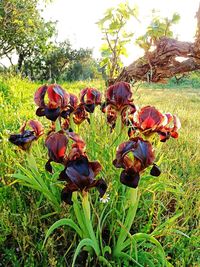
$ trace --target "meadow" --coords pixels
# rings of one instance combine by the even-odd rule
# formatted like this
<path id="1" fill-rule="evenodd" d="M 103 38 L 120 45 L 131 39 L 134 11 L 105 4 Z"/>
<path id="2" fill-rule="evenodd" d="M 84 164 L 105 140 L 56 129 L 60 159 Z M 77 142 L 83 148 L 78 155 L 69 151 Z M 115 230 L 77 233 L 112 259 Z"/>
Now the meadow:
<path id="1" fill-rule="evenodd" d="M 53 223 L 63 218 L 71 218 L 76 220 L 71 206 L 61 203 L 59 195 L 62 186 L 57 180 L 58 174 L 62 167 L 53 162 L 54 174 L 50 175 L 45 171 L 44 166 L 47 160 L 47 150 L 44 146 L 44 138 L 39 139 L 31 148 L 31 153 L 23 152 L 8 142 L 9 134 L 18 132 L 20 127 L 25 120 L 36 119 L 35 112 L 36 108 L 33 99 L 34 93 L 41 83 L 35 83 L 15 77 L 0 77 L 0 179 L 0 266 L 71 266 L 73 256 L 79 242 L 77 234 L 68 226 L 57 228 L 49 237 L 43 247 L 46 233 Z M 164 143 L 158 145 L 156 149 L 156 162 L 161 170 L 161 175 L 157 177 L 149 176 L 149 169 L 144 173 L 139 185 L 140 199 L 134 222 L 130 230 L 130 234 L 139 233 L 145 233 L 152 236 L 161 243 L 168 261 L 174 267 L 197 267 L 200 261 L 199 246 L 199 214 L 200 198 L 199 193 L 200 179 L 200 137 L 199 133 L 200 117 L 200 88 L 157 88 L 146 88 L 142 86 L 132 88 L 134 103 L 139 106 L 152 105 L 164 112 L 169 112 L 178 116 L 182 125 L 178 139 L 171 139 Z M 128 189 L 119 182 L 120 171 L 113 166 L 112 162 L 115 157 L 116 147 L 123 141 L 128 140 L 127 131 L 117 132 L 117 129 L 111 134 L 104 115 L 100 113 L 98 107 L 93 115 L 90 126 L 85 120 L 76 130 L 86 142 L 86 150 L 91 160 L 99 160 L 104 167 L 99 176 L 104 178 L 108 185 L 108 192 L 110 199 L 107 203 L 101 203 L 95 190 L 91 189 L 92 208 L 92 220 L 94 224 L 102 214 L 106 215 L 106 220 L 99 229 L 100 234 L 104 237 L 102 243 L 111 249 L 115 241 L 112 237 L 119 231 L 128 204 L 123 197 Z M 138 263 L 125 262 L 119 263 L 114 261 L 111 257 L 108 249 L 106 256 L 110 266 L 151 266 L 161 266 L 156 260 L 156 248 L 150 243 L 140 242 L 137 247 Z M 33 164 L 47 186 L 50 193 L 55 196 L 54 201 L 46 195 L 39 191 L 20 183 L 19 174 L 34 175 L 32 168 Z M 77 82 L 60 84 L 69 92 L 78 95 L 81 89 L 88 87 L 94 87 L 103 92 L 105 88 L 104 81 Z M 108 266 L 93 259 L 88 259 L 86 252 L 82 251 L 78 255 L 75 266 Z M 144 261 L 145 252 L 151 254 L 153 259 Z M 49 122 L 44 118 L 38 118 L 47 128 Z"/>

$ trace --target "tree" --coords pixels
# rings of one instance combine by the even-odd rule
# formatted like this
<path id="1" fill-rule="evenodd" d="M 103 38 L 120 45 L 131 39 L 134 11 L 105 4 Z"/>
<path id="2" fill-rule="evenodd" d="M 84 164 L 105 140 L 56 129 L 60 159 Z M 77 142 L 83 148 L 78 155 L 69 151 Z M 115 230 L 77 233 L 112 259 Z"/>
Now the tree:
<path id="1" fill-rule="evenodd" d="M 173 38 L 165 36 L 160 37 L 155 39 L 155 40 L 145 52 L 144 56 L 138 59 L 127 67 L 123 69 L 115 81 L 115 82 L 122 81 L 127 81 L 127 82 L 140 80 L 145 81 L 164 83 L 170 78 L 178 74 L 186 73 L 192 71 L 200 69 L 200 5 L 198 11 L 196 15 L 197 21 L 197 29 L 194 43 L 188 42 L 179 41 Z M 181 61 L 178 59 L 181 57 Z"/>
<path id="2" fill-rule="evenodd" d="M 1 0 L 0 3 L 0 57 L 5 56 L 9 58 L 12 51 L 18 55 L 18 70 L 20 71 L 24 62 L 25 58 L 30 57 L 34 52 L 39 51 L 45 51 L 48 47 L 48 40 L 52 37 L 55 32 L 55 24 L 51 22 L 45 22 L 37 8 L 39 0 Z"/>
<path id="3" fill-rule="evenodd" d="M 67 40 L 62 42 L 51 45 L 48 50 L 44 52 L 40 52 L 34 53 L 31 57 L 26 59 L 24 63 L 23 73 L 25 73 L 25 76 L 29 76 L 33 80 L 52 80 L 54 81 L 60 79 L 69 79 L 69 70 L 71 74 L 71 80 L 75 79 L 79 76 L 78 74 L 83 66 L 83 63 L 87 62 L 87 64 L 91 60 L 92 56 L 92 49 L 85 49 L 81 48 L 77 50 L 78 49 L 73 49 L 71 44 L 69 40 Z M 78 72 L 74 73 L 76 69 Z"/>
<path id="4" fill-rule="evenodd" d="M 91 57 L 87 57 L 76 61 L 72 64 L 70 66 L 66 73 L 64 73 L 63 78 L 69 81 L 79 80 L 83 80 L 99 78 L 101 77 L 100 70 L 97 69 L 99 69 L 99 65 L 97 61 Z"/>
<path id="5" fill-rule="evenodd" d="M 111 80 L 116 77 L 121 69 L 122 65 L 121 56 L 127 56 L 126 44 L 130 43 L 133 33 L 126 31 L 126 26 L 131 17 L 137 17 L 137 8 L 130 8 L 128 1 L 124 3 L 120 3 L 116 8 L 111 8 L 106 11 L 104 17 L 98 21 L 98 25 L 103 33 L 103 38 L 102 38 L 105 42 L 101 47 L 102 56 L 103 60 L 101 62 L 102 67 L 106 65 L 106 70 L 108 78 Z"/>

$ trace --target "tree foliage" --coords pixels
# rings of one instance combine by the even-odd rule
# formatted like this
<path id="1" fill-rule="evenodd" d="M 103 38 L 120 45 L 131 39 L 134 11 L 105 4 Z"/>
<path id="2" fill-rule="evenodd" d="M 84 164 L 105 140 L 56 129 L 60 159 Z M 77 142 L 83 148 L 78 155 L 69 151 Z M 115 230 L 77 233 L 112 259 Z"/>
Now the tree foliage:
<path id="1" fill-rule="evenodd" d="M 77 49 L 73 49 L 73 48 L 69 40 L 67 40 L 62 42 L 51 45 L 48 50 L 42 53 L 39 51 L 35 53 L 29 58 L 25 60 L 23 70 L 22 70 L 24 74 L 33 80 L 51 80 L 53 81 L 61 79 L 66 80 L 79 80 L 83 72 L 84 64 L 89 64 L 89 62 L 92 58 L 92 49 L 82 49 L 84 48 Z"/>
<path id="2" fill-rule="evenodd" d="M 138 44 L 143 50 L 144 48 L 145 53 L 149 53 L 148 52 L 152 47 L 156 45 L 156 41 L 157 43 L 161 37 L 168 37 L 173 38 L 174 36 L 173 32 L 171 28 L 174 24 L 178 23 L 180 19 L 180 15 L 178 13 L 174 13 L 172 16 L 172 18 L 162 18 L 157 15 L 154 9 L 152 12 L 153 17 L 151 23 L 150 21 L 150 25 L 148 26 L 145 34 L 141 36 L 136 39 L 136 44 Z"/>
<path id="3" fill-rule="evenodd" d="M 104 42 L 101 47 L 102 59 L 101 63 L 101 67 L 106 66 L 106 70 L 108 78 L 111 79 L 115 78 L 118 74 L 123 65 L 122 63 L 121 56 L 127 56 L 126 44 L 128 44 L 133 36 L 133 32 L 129 32 L 126 30 L 126 26 L 131 17 L 137 17 L 137 8 L 131 8 L 127 2 L 121 3 L 116 7 L 108 9 L 105 13 L 103 18 L 98 21 L 98 25 L 102 32 Z"/>
<path id="4" fill-rule="evenodd" d="M 31 56 L 34 52 L 47 50 L 48 46 L 48 42 L 55 32 L 55 24 L 51 22 L 45 22 L 41 16 L 38 7 L 39 0 L 1 0 L 0 3 L 0 57 L 5 56 L 9 57 L 12 52 L 16 53 L 18 56 L 18 70 L 21 70 L 22 65 L 25 59 Z"/>

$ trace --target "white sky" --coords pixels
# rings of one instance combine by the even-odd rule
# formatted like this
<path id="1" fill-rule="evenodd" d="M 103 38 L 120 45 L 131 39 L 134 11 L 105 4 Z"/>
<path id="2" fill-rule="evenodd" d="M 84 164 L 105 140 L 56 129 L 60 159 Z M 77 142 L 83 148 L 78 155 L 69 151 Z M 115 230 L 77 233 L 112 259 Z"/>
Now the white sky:
<path id="1" fill-rule="evenodd" d="M 69 39 L 74 48 L 93 48 L 93 56 L 99 59 L 100 55 L 99 49 L 102 42 L 102 35 L 96 23 L 100 19 L 102 18 L 107 8 L 116 6 L 125 0 L 53 0 L 53 2 L 47 5 L 43 10 L 42 16 L 47 20 L 58 21 L 57 26 L 58 34 L 57 41 L 62 41 L 66 39 Z M 128 0 L 131 7 L 136 4 L 139 9 L 139 18 L 141 23 L 136 22 L 135 20 L 130 22 L 129 25 L 130 30 L 137 36 L 144 34 L 147 26 L 148 26 L 151 19 L 151 10 L 153 9 L 160 10 L 160 17 L 170 17 L 176 12 L 180 14 L 181 18 L 179 23 L 173 27 L 173 31 L 180 41 L 192 41 L 195 34 L 196 26 L 196 21 L 195 16 L 199 6 L 200 0 Z M 132 42 L 127 48 L 129 56 L 123 60 L 126 66 L 143 54 L 143 51 Z"/>
<path id="2" fill-rule="evenodd" d="M 58 37 L 57 39 L 59 42 L 68 38 L 72 44 L 74 48 L 86 47 L 94 49 L 94 57 L 100 57 L 99 47 L 100 49 L 102 35 L 98 27 L 95 23 L 104 16 L 103 15 L 107 8 L 115 6 L 124 0 L 54 0 L 53 3 L 47 5 L 43 13 L 45 19 L 57 20 Z M 176 12 L 180 14 L 181 18 L 179 23 L 175 25 L 173 31 L 180 41 L 192 41 L 195 34 L 196 26 L 196 21 L 195 16 L 199 6 L 200 2 L 199 0 L 129 0 L 130 7 L 131 6 L 137 5 L 139 9 L 139 18 L 141 22 L 140 25 L 138 22 L 132 21 L 130 27 L 131 31 L 135 32 L 135 36 L 137 36 L 145 33 L 145 30 L 151 19 L 151 10 L 153 9 L 160 10 L 160 17 L 170 17 Z M 129 55 L 127 59 L 123 60 L 125 65 L 130 64 L 135 59 L 142 55 L 142 50 L 140 49 L 132 43 L 128 48 Z"/>

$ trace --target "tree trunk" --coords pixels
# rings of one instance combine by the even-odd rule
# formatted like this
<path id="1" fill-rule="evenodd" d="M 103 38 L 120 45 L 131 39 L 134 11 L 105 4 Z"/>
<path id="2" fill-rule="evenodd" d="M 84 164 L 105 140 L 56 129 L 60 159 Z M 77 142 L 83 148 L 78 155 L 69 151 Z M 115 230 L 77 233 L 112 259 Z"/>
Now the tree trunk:
<path id="1" fill-rule="evenodd" d="M 17 68 L 18 72 L 21 72 L 22 66 L 24 59 L 24 54 L 20 53 L 19 55 Z"/>
<path id="2" fill-rule="evenodd" d="M 176 75 L 185 73 L 200 69 L 200 5 L 199 9 L 196 15 L 197 19 L 197 27 L 196 38 L 194 43 L 187 42 L 183 42 L 170 38 L 164 37 L 160 38 L 156 45 L 155 49 L 151 52 L 147 52 L 145 55 L 134 62 L 127 67 L 125 67 L 115 81 L 116 82 L 120 81 L 124 81 L 128 82 L 141 80 L 143 81 L 159 83 L 166 83 L 168 79 Z"/>

